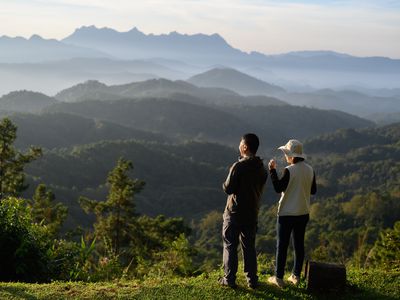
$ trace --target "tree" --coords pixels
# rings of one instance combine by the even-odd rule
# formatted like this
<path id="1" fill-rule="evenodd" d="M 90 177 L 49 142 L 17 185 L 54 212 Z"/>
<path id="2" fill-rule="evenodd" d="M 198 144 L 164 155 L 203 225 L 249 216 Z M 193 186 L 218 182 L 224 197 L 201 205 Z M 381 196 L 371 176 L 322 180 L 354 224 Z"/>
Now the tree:
<path id="1" fill-rule="evenodd" d="M 380 235 L 370 253 L 367 262 L 375 266 L 382 267 L 398 271 L 400 270 L 400 221 L 398 221 L 394 224 L 393 229 L 389 228 L 381 231 Z"/>
<path id="2" fill-rule="evenodd" d="M 29 186 L 24 184 L 25 176 L 23 171 L 26 164 L 41 156 L 42 152 L 40 148 L 36 147 L 30 147 L 27 153 L 22 153 L 16 150 L 13 145 L 16 139 L 17 126 L 12 123 L 9 118 L 4 118 L 0 123 L 0 200 L 7 196 L 17 196 Z"/>
<path id="3" fill-rule="evenodd" d="M 120 255 L 122 249 L 127 248 L 136 238 L 138 228 L 137 223 L 137 215 L 135 209 L 134 195 L 142 190 L 145 183 L 138 179 L 131 179 L 127 173 L 134 168 L 131 161 L 120 158 L 117 163 L 117 165 L 109 174 L 107 180 L 109 187 L 109 193 L 106 201 L 101 201 L 91 200 L 85 197 L 80 197 L 80 202 L 82 207 L 86 213 L 93 212 L 96 216 L 96 220 L 94 224 L 95 233 L 97 240 L 111 242 L 111 246 L 115 255 Z"/>
<path id="4" fill-rule="evenodd" d="M 33 198 L 30 204 L 31 205 L 32 215 L 33 221 L 39 224 L 45 225 L 49 231 L 52 235 L 56 235 L 60 229 L 67 216 L 68 208 L 61 203 L 55 203 L 55 196 L 53 192 L 48 190 L 44 184 L 39 184 L 34 193 Z"/>

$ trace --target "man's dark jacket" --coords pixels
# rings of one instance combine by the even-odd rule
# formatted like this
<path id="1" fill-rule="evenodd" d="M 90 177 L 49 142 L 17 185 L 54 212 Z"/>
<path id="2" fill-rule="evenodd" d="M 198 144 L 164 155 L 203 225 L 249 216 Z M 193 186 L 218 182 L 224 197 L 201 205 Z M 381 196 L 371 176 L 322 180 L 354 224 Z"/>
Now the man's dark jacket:
<path id="1" fill-rule="evenodd" d="M 223 184 L 223 189 L 228 195 L 227 203 L 225 211 L 231 215 L 235 215 L 241 224 L 249 224 L 249 225 L 257 223 L 260 201 L 264 186 L 268 176 L 261 159 L 256 156 L 242 158 L 231 166 L 227 179 Z"/>

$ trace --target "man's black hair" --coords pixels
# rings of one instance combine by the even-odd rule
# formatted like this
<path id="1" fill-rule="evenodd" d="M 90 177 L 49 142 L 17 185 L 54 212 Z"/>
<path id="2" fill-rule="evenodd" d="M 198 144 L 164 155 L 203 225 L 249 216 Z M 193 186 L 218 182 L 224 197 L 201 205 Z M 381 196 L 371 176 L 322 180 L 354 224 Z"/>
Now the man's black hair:
<path id="1" fill-rule="evenodd" d="M 248 133 L 244 135 L 243 134 L 242 139 L 249 149 L 250 152 L 254 155 L 255 155 L 258 149 L 259 145 L 259 139 L 256 134 L 250 133 Z"/>

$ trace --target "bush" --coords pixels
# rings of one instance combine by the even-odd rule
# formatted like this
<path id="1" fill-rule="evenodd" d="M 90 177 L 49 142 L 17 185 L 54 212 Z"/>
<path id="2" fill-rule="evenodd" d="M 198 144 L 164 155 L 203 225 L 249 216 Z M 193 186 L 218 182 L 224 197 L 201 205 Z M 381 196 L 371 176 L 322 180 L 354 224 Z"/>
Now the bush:
<path id="1" fill-rule="evenodd" d="M 49 267 L 49 258 L 47 254 L 47 250 L 49 246 L 49 240 L 46 228 L 33 224 L 30 216 L 30 212 L 25 200 L 14 198 L 8 198 L 0 201 L 0 255 L 2 262 L 0 270 L 0 281 L 10 281 L 41 282 L 48 281 Z"/>
<path id="2" fill-rule="evenodd" d="M 373 266 L 378 267 L 382 269 L 386 269 L 391 270 L 400 271 L 400 221 L 398 221 L 394 224 L 393 229 L 386 229 L 381 232 L 380 235 L 371 251 L 368 263 Z"/>

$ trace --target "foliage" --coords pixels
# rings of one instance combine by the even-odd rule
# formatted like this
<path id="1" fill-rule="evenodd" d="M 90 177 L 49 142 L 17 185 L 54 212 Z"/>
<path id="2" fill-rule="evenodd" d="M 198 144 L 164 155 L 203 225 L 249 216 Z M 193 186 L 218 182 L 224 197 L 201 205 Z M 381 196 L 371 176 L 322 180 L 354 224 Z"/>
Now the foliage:
<path id="1" fill-rule="evenodd" d="M 196 223 L 194 228 L 195 232 L 194 241 L 194 245 L 198 252 L 195 258 L 195 262 L 201 270 L 206 271 L 210 271 L 214 270 L 221 264 L 222 250 L 222 240 L 221 236 L 222 226 L 222 213 L 216 211 L 212 211 L 206 215 L 197 223 Z"/>
<path id="2" fill-rule="evenodd" d="M 44 229 L 32 222 L 30 209 L 26 204 L 25 200 L 14 198 L 5 198 L 0 203 L 0 256 L 2 261 L 0 271 L 0 281 L 18 281 L 35 282 L 48 281 L 49 271 L 50 260 L 47 253 L 50 241 L 48 233 Z"/>
<path id="3" fill-rule="evenodd" d="M 17 196 L 28 187 L 24 185 L 25 175 L 23 172 L 25 165 L 39 157 L 42 152 L 39 147 L 30 147 L 27 153 L 22 153 L 16 150 L 13 144 L 16 138 L 17 127 L 7 118 L 3 118 L 0 123 L 0 196 L 0 200 L 7 196 Z"/>
<path id="4" fill-rule="evenodd" d="M 77 221 L 73 226 L 82 225 L 88 228 L 90 224 L 81 209 L 76 206 L 76 200 L 81 195 L 91 199 L 103 199 L 107 196 L 108 190 L 104 183 L 104 179 L 110 170 L 115 167 L 115 161 L 123 155 L 126 159 L 135 162 L 135 175 L 146 182 L 146 189 L 140 192 L 135 199 L 137 210 L 144 214 L 153 216 L 164 214 L 170 217 L 183 217 L 188 220 L 194 218 L 199 219 L 210 210 L 217 209 L 222 210 L 224 205 L 224 196 L 220 186 L 226 175 L 226 168 L 229 163 L 236 160 L 236 151 L 226 146 L 193 142 L 189 142 L 182 144 L 172 144 L 152 143 L 134 140 L 110 141 L 66 149 L 46 152 L 41 160 L 33 163 L 28 169 L 29 174 L 36 180 L 46 183 L 56 194 L 59 200 L 68 204 L 71 218 Z"/>
<path id="5" fill-rule="evenodd" d="M 139 192 L 144 187 L 144 182 L 137 179 L 131 179 L 127 173 L 134 167 L 131 162 L 123 159 L 119 159 L 116 166 L 109 174 L 107 181 L 110 187 L 108 196 L 106 201 L 96 201 L 83 197 L 79 200 L 86 213 L 93 212 L 96 216 L 96 221 L 94 224 L 94 234 L 100 241 L 105 240 L 111 241 L 111 246 L 116 256 L 122 255 L 126 258 L 128 247 L 131 247 L 133 243 L 138 244 L 136 233 L 137 223 L 136 221 L 137 215 L 135 210 L 134 195 Z"/>
<path id="6" fill-rule="evenodd" d="M 193 273 L 193 266 L 192 262 L 193 250 L 190 244 L 185 235 L 182 233 L 173 241 L 164 245 L 164 251 L 155 252 L 151 260 L 149 261 L 152 265 L 146 273 L 147 276 L 170 276 L 174 275 L 187 276 Z"/>
<path id="7" fill-rule="evenodd" d="M 386 229 L 380 232 L 380 234 L 371 251 L 368 263 L 376 267 L 384 268 L 396 271 L 400 271 L 400 221 L 397 221 L 394 225 L 393 229 Z"/>
<path id="8" fill-rule="evenodd" d="M 257 133 L 262 141 L 268 141 L 267 149 L 275 148 L 272 145 L 279 145 L 292 136 L 300 137 L 313 136 L 345 127 L 355 128 L 368 126 L 372 126 L 372 122 L 338 111 L 332 111 L 296 106 L 276 106 L 228 105 L 220 107 L 212 105 L 204 105 L 199 97 L 194 98 L 186 94 L 160 97 L 151 97 L 136 99 L 123 99 L 116 101 L 87 101 L 72 103 L 60 103 L 50 107 L 48 111 L 68 113 L 95 119 L 104 120 L 128 127 L 153 132 L 157 132 L 178 140 L 195 138 L 201 141 L 214 141 L 231 145 L 236 144 L 243 133 L 243 128 L 247 128 L 252 131 Z M 279 129 L 274 125 L 280 123 Z M 298 126 L 299 122 L 303 126 Z"/>
<path id="9" fill-rule="evenodd" d="M 30 204 L 33 221 L 38 224 L 45 225 L 48 229 L 50 233 L 54 235 L 54 236 L 58 234 L 61 227 L 67 216 L 68 208 L 64 205 L 60 203 L 55 203 L 55 196 L 53 192 L 48 190 L 44 184 L 40 184 L 36 189 L 32 200 Z"/>

